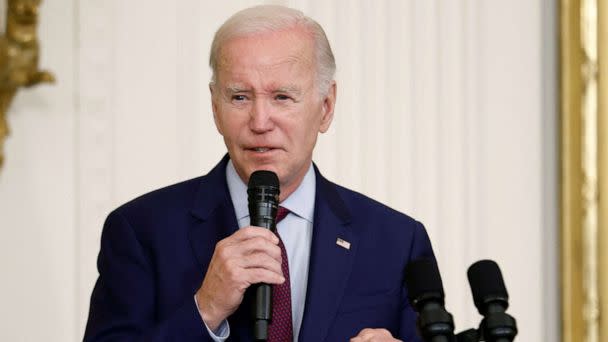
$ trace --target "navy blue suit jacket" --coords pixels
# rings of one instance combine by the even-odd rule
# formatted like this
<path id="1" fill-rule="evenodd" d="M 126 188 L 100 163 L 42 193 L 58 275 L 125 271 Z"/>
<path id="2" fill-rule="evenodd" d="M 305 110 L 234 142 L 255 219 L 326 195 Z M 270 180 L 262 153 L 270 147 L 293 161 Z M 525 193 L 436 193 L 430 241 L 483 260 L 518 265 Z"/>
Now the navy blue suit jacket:
<path id="1" fill-rule="evenodd" d="M 104 226 L 98 260 L 99 277 L 92 294 L 90 310 L 84 341 L 211 341 L 197 309 L 193 297 L 204 277 L 217 242 L 235 232 L 238 227 L 225 176 L 226 156 L 209 174 L 152 192 L 127 203 L 109 214 Z M 299 341 L 346 341 L 364 328 L 385 328 L 404 341 L 419 341 L 415 331 L 415 314 L 408 303 L 404 286 L 404 269 L 408 262 L 420 257 L 434 257 L 429 240 L 422 223 L 362 195 L 334 184 L 323 178 L 315 167 L 317 181 L 313 233 L 305 309 Z M 231 328 L 230 341 L 252 341 L 249 298 L 247 294 L 243 303 L 228 320 Z M 336 244 L 337 238 L 350 242 L 350 250 Z"/>

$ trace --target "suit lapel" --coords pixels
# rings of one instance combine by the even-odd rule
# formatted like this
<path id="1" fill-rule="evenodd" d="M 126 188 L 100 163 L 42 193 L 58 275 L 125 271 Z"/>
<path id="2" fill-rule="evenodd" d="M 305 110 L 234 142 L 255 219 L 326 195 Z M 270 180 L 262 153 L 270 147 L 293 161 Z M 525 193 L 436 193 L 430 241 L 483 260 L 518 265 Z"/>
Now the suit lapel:
<path id="1" fill-rule="evenodd" d="M 191 212 L 195 219 L 190 231 L 190 241 L 195 255 L 205 272 L 209 262 L 214 251 L 215 245 L 218 241 L 232 234 L 238 229 L 238 225 L 232 202 L 229 193 L 226 181 L 225 172 L 228 156 L 226 155 L 215 168 L 211 170 L 207 176 L 203 177 L 197 193 L 195 197 Z"/>
<path id="2" fill-rule="evenodd" d="M 195 221 L 190 231 L 190 240 L 193 251 L 202 269 L 203 277 L 207 270 L 217 242 L 236 232 L 238 225 L 234 208 L 227 185 L 225 172 L 228 159 L 226 155 L 219 164 L 202 180 L 191 211 Z M 247 341 L 252 341 L 251 331 L 253 326 L 250 315 L 251 298 L 248 290 L 239 309 L 229 318 L 231 333 L 230 340 Z"/>
<path id="3" fill-rule="evenodd" d="M 348 210 L 336 190 L 336 186 L 323 178 L 315 167 L 317 183 L 315 201 L 315 209 L 307 291 L 305 309 L 302 325 L 300 330 L 299 341 L 323 341 L 336 314 L 344 292 L 351 270 L 357 249 L 357 237 L 350 227 L 350 215 Z M 349 249 L 337 244 L 338 238 L 350 243 Z"/>

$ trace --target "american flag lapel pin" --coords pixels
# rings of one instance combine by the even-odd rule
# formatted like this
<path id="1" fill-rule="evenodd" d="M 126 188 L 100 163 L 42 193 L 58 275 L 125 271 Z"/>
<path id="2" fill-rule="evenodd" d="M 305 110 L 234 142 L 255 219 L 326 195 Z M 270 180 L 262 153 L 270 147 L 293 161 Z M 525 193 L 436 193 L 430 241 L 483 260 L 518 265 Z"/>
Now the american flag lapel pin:
<path id="1" fill-rule="evenodd" d="M 350 242 L 344 240 L 340 238 L 337 238 L 336 244 L 341 247 L 345 249 L 350 250 L 350 246 L 351 246 Z"/>

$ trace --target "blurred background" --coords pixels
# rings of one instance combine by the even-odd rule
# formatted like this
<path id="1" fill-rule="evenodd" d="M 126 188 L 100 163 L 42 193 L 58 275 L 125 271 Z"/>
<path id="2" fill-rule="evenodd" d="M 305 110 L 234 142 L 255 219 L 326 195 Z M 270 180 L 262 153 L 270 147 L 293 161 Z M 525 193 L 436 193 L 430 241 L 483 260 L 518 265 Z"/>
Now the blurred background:
<path id="1" fill-rule="evenodd" d="M 5 143 L 6 161 L 0 173 L 0 341 L 81 341 L 92 288 L 97 275 L 96 262 L 103 219 L 114 207 L 156 188 L 207 173 L 226 151 L 214 126 L 210 107 L 208 53 L 214 32 L 227 17 L 243 8 L 260 3 L 283 4 L 300 9 L 324 26 L 337 59 L 338 100 L 333 127 L 319 139 L 314 158 L 325 177 L 383 202 L 424 222 L 437 255 L 446 293 L 446 307 L 455 317 L 457 332 L 477 325 L 481 317 L 474 307 L 466 275 L 468 265 L 485 257 L 499 262 L 511 298 L 509 312 L 517 319 L 520 331 L 517 341 L 558 341 L 560 337 L 559 209 L 558 4 L 552 0 L 356 1 L 297 0 L 293 1 L 108 0 L 104 1 L 50 0 L 42 2 L 40 18 L 41 67 L 53 71 L 58 83 L 20 91 L 7 113 L 11 132 Z"/>

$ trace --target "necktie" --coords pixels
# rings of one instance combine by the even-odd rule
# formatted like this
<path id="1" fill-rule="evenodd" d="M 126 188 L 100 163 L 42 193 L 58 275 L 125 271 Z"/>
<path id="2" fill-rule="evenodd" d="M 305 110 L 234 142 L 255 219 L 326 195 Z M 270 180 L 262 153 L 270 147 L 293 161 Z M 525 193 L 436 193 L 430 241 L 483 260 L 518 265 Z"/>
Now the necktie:
<path id="1" fill-rule="evenodd" d="M 283 284 L 273 286 L 272 311 L 272 320 L 269 326 L 268 333 L 268 342 L 289 342 L 293 341 L 292 313 L 291 304 L 290 280 L 287 255 L 285 247 L 277 230 L 277 235 L 279 238 L 279 246 L 281 250 L 282 261 L 281 266 L 285 281 Z M 276 220 L 277 225 L 290 212 L 287 208 L 279 207 Z"/>

